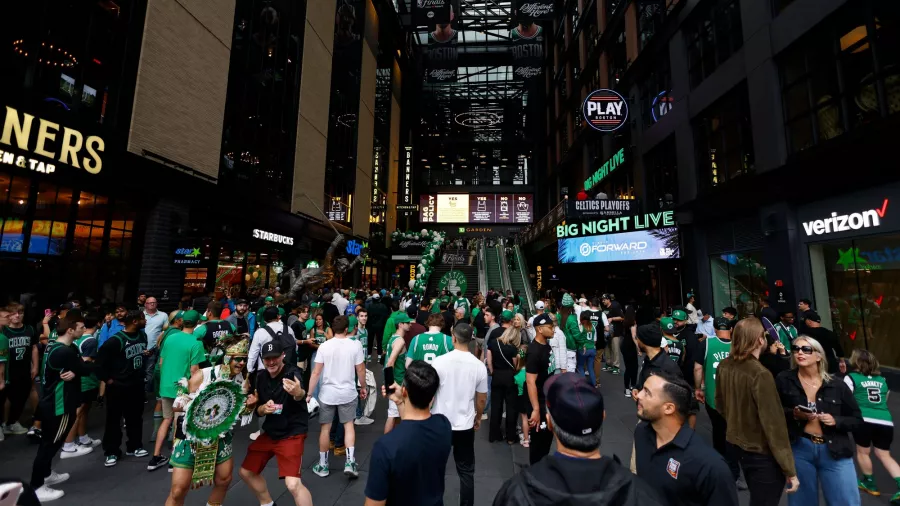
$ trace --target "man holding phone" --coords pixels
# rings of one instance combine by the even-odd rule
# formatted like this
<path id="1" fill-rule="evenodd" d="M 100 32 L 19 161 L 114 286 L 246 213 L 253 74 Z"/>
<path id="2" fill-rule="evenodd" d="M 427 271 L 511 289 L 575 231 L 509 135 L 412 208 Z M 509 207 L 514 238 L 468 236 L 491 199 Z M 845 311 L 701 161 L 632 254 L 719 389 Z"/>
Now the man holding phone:
<path id="1" fill-rule="evenodd" d="M 301 481 L 301 472 L 304 444 L 308 430 L 308 413 L 306 401 L 306 393 L 302 387 L 300 370 L 292 363 L 285 364 L 283 347 L 271 341 L 263 344 L 261 353 L 264 369 L 257 372 L 256 384 L 258 401 L 256 412 L 259 417 L 265 417 L 262 427 L 264 432 L 250 445 L 240 470 L 240 475 L 257 497 L 261 505 L 273 506 L 273 500 L 268 490 L 265 478 L 260 475 L 272 457 L 276 457 L 279 478 L 284 478 L 286 486 L 298 506 L 313 506 L 311 494 Z"/>

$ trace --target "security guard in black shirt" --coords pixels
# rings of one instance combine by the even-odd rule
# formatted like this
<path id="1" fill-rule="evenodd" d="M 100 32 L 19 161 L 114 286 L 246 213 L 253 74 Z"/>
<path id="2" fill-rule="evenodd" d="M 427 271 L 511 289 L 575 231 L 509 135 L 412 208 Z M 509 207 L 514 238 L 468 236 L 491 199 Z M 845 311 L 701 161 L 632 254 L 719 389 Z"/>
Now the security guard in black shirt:
<path id="1" fill-rule="evenodd" d="M 689 414 L 693 390 L 679 375 L 663 372 L 655 372 L 645 381 L 638 397 L 637 415 L 642 421 L 635 429 L 635 460 L 636 474 L 652 487 L 672 506 L 738 506 L 736 486 L 732 474 L 721 455 L 703 441 L 685 422 Z"/>
<path id="2" fill-rule="evenodd" d="M 666 350 L 661 347 L 663 339 L 660 324 L 654 322 L 639 327 L 637 331 L 638 342 L 640 350 L 644 355 L 642 367 L 635 387 L 632 391 L 632 396 L 635 400 L 638 394 L 641 390 L 646 379 L 654 372 L 668 372 L 680 376 L 682 374 L 679 365 L 672 360 Z"/>

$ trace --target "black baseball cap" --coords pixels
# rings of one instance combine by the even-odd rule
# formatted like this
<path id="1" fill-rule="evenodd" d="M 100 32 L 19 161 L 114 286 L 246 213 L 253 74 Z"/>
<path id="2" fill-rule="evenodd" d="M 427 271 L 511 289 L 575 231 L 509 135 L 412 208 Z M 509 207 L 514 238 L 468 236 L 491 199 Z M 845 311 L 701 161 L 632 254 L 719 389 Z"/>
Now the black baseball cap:
<path id="1" fill-rule="evenodd" d="M 558 375 L 551 376 L 544 385 L 544 392 L 549 413 L 552 418 L 552 422 L 569 434 L 578 435 L 585 435 L 594 433 L 602 427 L 604 413 L 604 405 L 603 398 L 599 390 L 595 388 L 581 375 L 574 373 L 566 373 Z"/>
<path id="2" fill-rule="evenodd" d="M 531 326 L 536 327 L 544 325 L 553 325 L 553 321 L 551 317 L 547 313 L 543 313 L 534 317 L 534 319 Z"/>
<path id="3" fill-rule="evenodd" d="M 638 328 L 637 333 L 638 340 L 647 346 L 658 348 L 660 346 L 662 338 L 662 333 L 659 324 L 652 323 L 650 324 L 643 325 Z"/>
<path id="4" fill-rule="evenodd" d="M 235 301 L 235 305 L 248 304 L 247 300 L 245 299 L 238 299 Z"/>
<path id="5" fill-rule="evenodd" d="M 821 323 L 821 318 L 819 314 L 815 311 L 811 310 L 807 310 L 804 315 L 806 320 L 812 321 L 817 323 Z"/>
<path id="6" fill-rule="evenodd" d="M 275 343 L 270 341 L 262 346 L 261 357 L 264 358 L 271 358 L 280 357 L 283 352 L 282 348 L 278 347 Z"/>
<path id="7" fill-rule="evenodd" d="M 732 331 L 732 322 L 726 318 L 721 316 L 714 319 L 714 324 L 715 330 L 728 331 Z"/>

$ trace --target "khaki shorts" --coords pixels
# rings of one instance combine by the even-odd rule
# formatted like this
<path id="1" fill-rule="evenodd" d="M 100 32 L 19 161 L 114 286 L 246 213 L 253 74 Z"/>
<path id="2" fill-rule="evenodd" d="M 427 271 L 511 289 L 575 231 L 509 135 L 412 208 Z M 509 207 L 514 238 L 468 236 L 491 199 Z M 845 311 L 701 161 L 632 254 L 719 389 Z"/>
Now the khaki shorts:
<path id="1" fill-rule="evenodd" d="M 164 419 L 174 419 L 174 412 L 173 405 L 175 398 L 170 398 L 162 397 L 161 399 L 162 411 Z"/>

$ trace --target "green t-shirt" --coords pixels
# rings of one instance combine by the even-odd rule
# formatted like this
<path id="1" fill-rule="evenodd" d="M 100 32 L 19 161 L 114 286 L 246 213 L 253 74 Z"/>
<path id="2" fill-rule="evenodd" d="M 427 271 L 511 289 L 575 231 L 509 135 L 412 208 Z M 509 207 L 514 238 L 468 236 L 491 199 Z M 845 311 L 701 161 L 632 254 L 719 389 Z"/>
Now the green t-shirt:
<path id="1" fill-rule="evenodd" d="M 405 364 L 406 352 L 404 351 L 399 354 L 394 365 L 393 370 L 394 380 L 397 385 L 402 385 L 405 377 Z M 403 338 L 398 335 L 392 335 L 385 349 L 385 354 L 389 357 L 394 341 L 399 339 L 403 342 Z"/>
<path id="2" fill-rule="evenodd" d="M 309 332 L 314 327 L 315 323 L 314 319 L 313 318 L 309 318 L 305 321 L 304 325 L 307 332 Z"/>
<path id="3" fill-rule="evenodd" d="M 453 348 L 451 337 L 439 332 L 437 333 L 423 333 L 419 334 L 413 338 L 407 351 L 406 356 L 415 360 L 423 360 L 429 364 L 436 358 L 452 350 Z"/>
<path id="4" fill-rule="evenodd" d="M 482 310 L 478 307 L 476 307 L 472 309 L 472 314 L 473 320 L 481 311 Z"/>
<path id="5" fill-rule="evenodd" d="M 385 325 L 383 336 L 383 342 L 382 344 L 385 349 L 387 347 L 387 343 L 396 330 L 396 324 L 394 321 L 394 316 L 403 313 L 400 311 L 394 311 L 388 318 Z"/>
<path id="6" fill-rule="evenodd" d="M 163 347 L 160 351 L 160 379 L 159 396 L 167 398 L 175 398 L 177 394 L 177 381 L 190 376 L 190 367 L 198 365 L 206 359 L 205 352 L 202 342 L 197 338 L 196 334 L 187 334 L 182 331 L 167 338 Z"/>
<path id="7" fill-rule="evenodd" d="M 716 375 L 717 369 L 721 362 L 730 355 L 731 341 L 722 341 L 716 336 L 712 336 L 706 339 L 706 353 L 704 359 L 704 391 L 706 404 L 715 410 Z"/>
<path id="8" fill-rule="evenodd" d="M 526 381 L 526 371 L 524 367 L 518 371 L 514 377 L 514 381 L 517 387 L 518 391 L 518 395 L 521 396 L 524 394 L 524 388 Z"/>
<path id="9" fill-rule="evenodd" d="M 458 297 L 454 304 L 454 309 L 461 307 L 463 307 L 465 310 L 464 318 L 468 318 L 470 314 L 470 305 L 467 299 L 463 297 Z"/>
<path id="10" fill-rule="evenodd" d="M 889 391 L 887 383 L 883 376 L 868 376 L 855 372 L 850 372 L 844 379 L 845 384 L 849 387 L 860 409 L 864 422 L 887 426 L 893 426 L 892 417 L 887 405 Z"/>
<path id="11" fill-rule="evenodd" d="M 73 344 L 77 347 L 80 354 L 83 358 L 87 354 L 94 355 L 87 358 L 96 358 L 96 354 L 98 350 L 97 339 L 91 334 L 86 334 L 75 340 Z M 99 388 L 99 382 L 95 375 L 93 374 L 87 376 L 82 376 L 81 381 L 81 391 L 84 392 Z M 93 343 L 89 341 L 93 339 Z"/>

